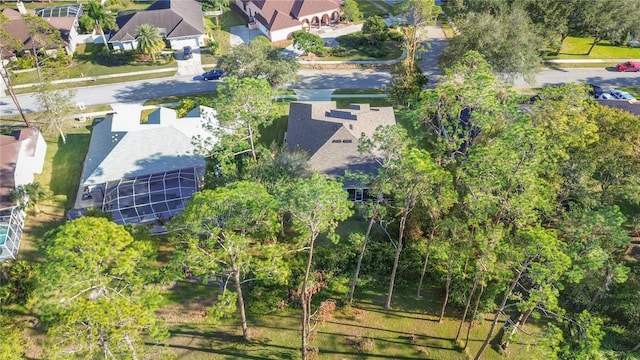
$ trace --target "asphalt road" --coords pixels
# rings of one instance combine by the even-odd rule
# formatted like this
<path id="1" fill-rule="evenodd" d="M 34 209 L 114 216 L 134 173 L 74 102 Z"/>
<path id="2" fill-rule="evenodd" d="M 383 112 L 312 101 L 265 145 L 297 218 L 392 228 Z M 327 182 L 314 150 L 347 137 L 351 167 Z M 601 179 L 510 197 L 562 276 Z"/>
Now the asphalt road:
<path id="1" fill-rule="evenodd" d="M 75 103 L 83 103 L 87 106 L 116 103 L 142 102 L 148 99 L 176 95 L 183 95 L 210 92 L 215 90 L 218 82 L 205 82 L 189 76 L 184 77 L 165 78 L 86 87 L 77 89 Z M 391 83 L 391 77 L 388 71 L 380 71 L 366 70 L 362 71 L 342 70 L 302 70 L 299 74 L 299 80 L 289 87 L 293 89 L 347 89 L 380 88 Z M 540 87 L 551 84 L 559 84 L 569 82 L 588 82 L 600 85 L 606 89 L 617 86 L 632 87 L 640 87 L 640 73 L 618 73 L 611 69 L 597 68 L 566 68 L 562 69 L 545 69 L 537 76 L 534 84 L 527 84 L 521 78 L 513 84 L 517 87 Z M 18 113 L 9 96 L 0 98 L 0 117 Z M 20 104 L 27 113 L 37 111 L 37 106 L 32 94 L 18 95 Z"/>

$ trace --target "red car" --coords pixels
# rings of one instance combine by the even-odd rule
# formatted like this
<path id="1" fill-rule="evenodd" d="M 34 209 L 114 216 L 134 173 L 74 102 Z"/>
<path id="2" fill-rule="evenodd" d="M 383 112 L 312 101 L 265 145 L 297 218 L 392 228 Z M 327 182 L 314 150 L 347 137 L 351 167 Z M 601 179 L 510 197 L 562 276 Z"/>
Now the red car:
<path id="1" fill-rule="evenodd" d="M 640 62 L 629 61 L 627 62 L 616 65 L 616 69 L 619 72 L 625 71 L 623 72 L 640 72 Z"/>

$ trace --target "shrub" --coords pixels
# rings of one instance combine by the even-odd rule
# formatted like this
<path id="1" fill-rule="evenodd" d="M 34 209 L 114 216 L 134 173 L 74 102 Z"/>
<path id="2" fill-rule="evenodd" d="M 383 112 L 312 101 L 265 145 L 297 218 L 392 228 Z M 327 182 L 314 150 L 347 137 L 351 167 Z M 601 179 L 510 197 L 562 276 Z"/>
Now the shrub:
<path id="1" fill-rule="evenodd" d="M 345 47 L 350 48 L 359 48 L 367 43 L 367 38 L 360 32 L 344 35 L 337 38 L 336 39 L 339 43 Z"/>
<path id="2" fill-rule="evenodd" d="M 388 29 L 386 24 L 381 17 L 376 15 L 367 19 L 364 23 L 362 28 L 362 32 L 371 42 L 383 41 L 387 39 Z"/>
<path id="3" fill-rule="evenodd" d="M 304 30 L 300 30 L 293 33 L 293 38 L 292 36 L 294 46 L 302 50 L 306 53 L 314 53 L 319 55 L 320 49 L 323 49 L 324 45 L 321 37 L 315 34 L 308 32 Z"/>
<path id="4" fill-rule="evenodd" d="M 351 55 L 352 54 L 352 50 L 345 47 L 341 45 L 334 47 L 330 49 L 331 55 L 338 57 L 347 57 Z"/>
<path id="5" fill-rule="evenodd" d="M 17 58 L 13 63 L 16 69 L 28 69 L 33 68 L 36 66 L 35 57 L 31 55 L 24 55 L 22 56 Z"/>
<path id="6" fill-rule="evenodd" d="M 360 49 L 360 50 L 367 55 L 376 58 L 382 58 L 388 55 L 389 55 L 390 51 L 388 47 L 371 46 L 367 46 Z"/>
<path id="7" fill-rule="evenodd" d="M 218 52 L 220 48 L 220 44 L 214 39 L 208 39 L 207 44 L 206 42 L 205 48 L 206 48 L 214 55 Z"/>
<path id="8" fill-rule="evenodd" d="M 401 32 L 397 31 L 390 31 L 389 33 L 388 31 L 388 36 L 389 40 L 395 41 L 398 42 L 404 41 L 405 37 L 404 36 Z"/>

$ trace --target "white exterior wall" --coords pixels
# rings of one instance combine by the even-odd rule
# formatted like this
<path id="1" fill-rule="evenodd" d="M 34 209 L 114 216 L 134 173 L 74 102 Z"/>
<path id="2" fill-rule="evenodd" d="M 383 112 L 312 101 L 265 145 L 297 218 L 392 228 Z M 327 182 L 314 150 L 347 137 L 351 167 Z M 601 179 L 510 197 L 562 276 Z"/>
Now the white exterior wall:
<path id="1" fill-rule="evenodd" d="M 280 30 L 271 32 L 270 35 L 270 40 L 274 42 L 288 39 L 291 34 L 296 31 L 303 29 L 303 25 L 301 24 L 298 26 L 292 27 L 285 29 Z"/>
<path id="2" fill-rule="evenodd" d="M 29 140 L 22 142 L 21 147 L 20 154 L 15 167 L 14 174 L 14 181 L 16 186 L 32 183 L 34 179 L 34 174 L 38 174 L 42 173 L 46 152 L 46 143 L 40 132 L 38 135 L 35 146 L 35 152 L 33 156 L 25 155 L 25 148 L 35 145 Z"/>
<path id="3" fill-rule="evenodd" d="M 318 21 L 321 22 L 323 15 L 327 15 L 329 19 L 330 22 L 331 20 L 331 15 L 336 11 L 332 11 L 328 12 L 325 12 L 317 13 L 306 16 L 299 19 L 301 22 L 306 19 L 310 24 L 312 20 L 315 16 L 316 17 L 320 20 Z M 335 10 L 339 12 L 339 9 L 337 9 Z"/>
<path id="4" fill-rule="evenodd" d="M 170 43 L 172 49 L 177 50 L 181 49 L 185 46 L 190 46 L 194 48 L 198 48 L 202 46 L 206 45 L 204 40 L 205 36 L 201 34 L 200 36 L 194 37 L 195 36 L 189 37 L 171 38 L 169 39 Z"/>
<path id="5" fill-rule="evenodd" d="M 70 54 L 72 54 L 75 52 L 78 41 L 79 34 L 78 33 L 76 27 L 72 27 L 69 34 L 69 42 Z"/>
<path id="6" fill-rule="evenodd" d="M 117 42 L 111 43 L 112 46 L 114 50 L 129 51 L 131 51 L 136 50 L 137 46 L 137 41 L 132 41 L 128 42 Z"/>

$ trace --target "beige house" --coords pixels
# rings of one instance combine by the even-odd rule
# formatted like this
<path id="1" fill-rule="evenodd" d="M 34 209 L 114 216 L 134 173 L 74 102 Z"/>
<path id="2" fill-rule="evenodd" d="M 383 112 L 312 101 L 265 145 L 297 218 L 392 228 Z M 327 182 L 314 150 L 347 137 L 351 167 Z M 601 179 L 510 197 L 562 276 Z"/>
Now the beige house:
<path id="1" fill-rule="evenodd" d="M 346 171 L 353 172 L 375 173 L 380 166 L 370 154 L 361 154 L 358 150 L 359 140 L 362 135 L 372 137 L 378 126 L 396 125 L 394 112 L 392 107 L 372 107 L 368 104 L 350 104 L 347 109 L 338 109 L 334 100 L 325 102 L 292 102 L 290 106 L 287 130 L 285 134 L 285 143 L 289 151 L 303 150 L 309 155 L 311 168 L 325 174 L 332 179 L 343 176 Z M 354 191 L 354 186 L 345 183 L 345 188 L 351 195 L 353 200 L 361 200 Z"/>
<path id="2" fill-rule="evenodd" d="M 293 32 L 306 28 L 326 26 L 340 21 L 341 8 L 341 0 L 235 0 L 235 4 L 249 19 L 249 27 L 258 29 L 273 42 L 289 39 Z"/>

